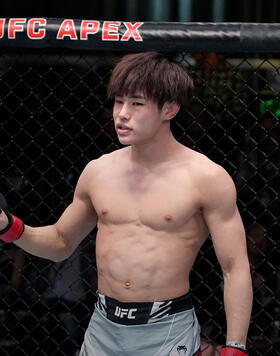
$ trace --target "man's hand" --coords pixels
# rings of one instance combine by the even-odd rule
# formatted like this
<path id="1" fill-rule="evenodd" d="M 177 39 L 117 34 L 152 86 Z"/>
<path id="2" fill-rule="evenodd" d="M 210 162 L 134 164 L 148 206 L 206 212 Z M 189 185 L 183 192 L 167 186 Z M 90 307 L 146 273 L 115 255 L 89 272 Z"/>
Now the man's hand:
<path id="1" fill-rule="evenodd" d="M 7 227 L 8 223 L 8 219 L 6 215 L 3 210 L 8 208 L 6 198 L 2 195 L 4 194 L 0 193 L 0 231 Z"/>
<path id="2" fill-rule="evenodd" d="M 19 238 L 22 234 L 24 230 L 24 225 L 22 221 L 18 218 L 10 214 L 8 210 L 7 209 L 7 202 L 4 196 L 0 193 L 0 239 L 4 241 L 5 242 L 13 242 Z"/>
<path id="3" fill-rule="evenodd" d="M 0 232 L 6 228 L 8 224 L 8 220 L 7 216 L 3 210 L 2 210 L 0 206 Z"/>
<path id="4" fill-rule="evenodd" d="M 248 353 L 245 351 L 239 348 L 226 346 L 227 347 L 222 348 L 222 350 L 220 356 L 248 356 Z"/>

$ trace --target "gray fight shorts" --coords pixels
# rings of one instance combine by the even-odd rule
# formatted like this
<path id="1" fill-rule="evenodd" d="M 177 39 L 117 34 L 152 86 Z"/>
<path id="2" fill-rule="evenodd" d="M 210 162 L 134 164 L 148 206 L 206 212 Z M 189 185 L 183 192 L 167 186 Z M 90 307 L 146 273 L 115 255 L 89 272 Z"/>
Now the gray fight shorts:
<path id="1" fill-rule="evenodd" d="M 200 347 L 200 328 L 194 310 L 190 293 L 181 297 L 163 302 L 143 303 L 121 303 L 114 299 L 98 294 L 98 300 L 95 306 L 95 310 L 93 314 L 85 334 L 84 342 L 80 352 L 80 356 L 181 356 L 179 355 L 190 356 L 201 355 L 199 351 Z"/>

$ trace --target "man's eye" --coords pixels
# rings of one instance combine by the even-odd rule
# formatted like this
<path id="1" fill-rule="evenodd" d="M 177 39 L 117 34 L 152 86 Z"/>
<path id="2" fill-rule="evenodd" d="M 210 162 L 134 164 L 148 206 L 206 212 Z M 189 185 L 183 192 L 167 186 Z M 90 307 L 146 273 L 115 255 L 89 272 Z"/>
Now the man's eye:
<path id="1" fill-rule="evenodd" d="M 133 105 L 138 106 L 142 106 L 145 104 L 138 102 L 134 102 Z"/>
<path id="2" fill-rule="evenodd" d="M 122 104 L 122 100 L 119 99 L 115 99 L 115 103 L 120 104 Z"/>

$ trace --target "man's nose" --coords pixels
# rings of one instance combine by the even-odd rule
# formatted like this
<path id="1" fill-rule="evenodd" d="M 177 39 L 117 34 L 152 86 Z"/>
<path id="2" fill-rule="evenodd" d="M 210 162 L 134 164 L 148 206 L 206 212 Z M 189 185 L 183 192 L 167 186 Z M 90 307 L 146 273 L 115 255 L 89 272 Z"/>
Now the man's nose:
<path id="1" fill-rule="evenodd" d="M 123 104 L 119 112 L 119 116 L 121 119 L 128 120 L 130 119 L 130 112 L 129 108 L 127 104 Z"/>

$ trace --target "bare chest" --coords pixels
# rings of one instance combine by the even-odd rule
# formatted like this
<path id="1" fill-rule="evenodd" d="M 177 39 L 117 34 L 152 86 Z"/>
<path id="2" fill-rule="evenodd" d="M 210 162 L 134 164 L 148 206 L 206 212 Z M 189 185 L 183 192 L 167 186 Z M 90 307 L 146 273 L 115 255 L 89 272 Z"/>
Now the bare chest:
<path id="1" fill-rule="evenodd" d="M 105 177 L 97 182 L 91 192 L 92 200 L 100 222 L 104 224 L 112 224 L 116 225 L 125 224 L 150 227 L 156 230 L 176 229 L 177 230 L 184 227 L 199 210 L 198 195 L 190 180 L 180 175 L 173 174 L 172 175 L 141 177 L 143 176 L 124 177 L 116 175 L 112 175 L 111 179 Z"/>

